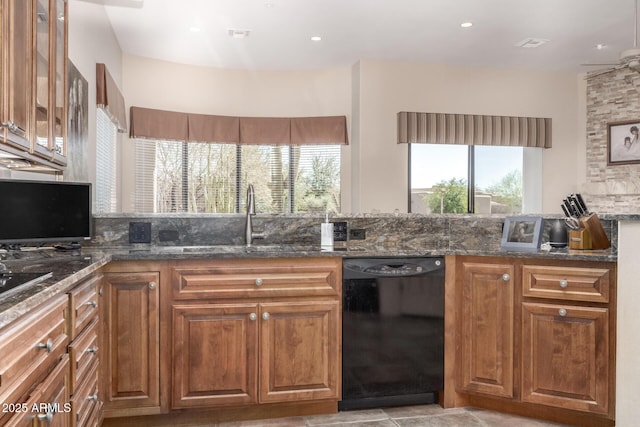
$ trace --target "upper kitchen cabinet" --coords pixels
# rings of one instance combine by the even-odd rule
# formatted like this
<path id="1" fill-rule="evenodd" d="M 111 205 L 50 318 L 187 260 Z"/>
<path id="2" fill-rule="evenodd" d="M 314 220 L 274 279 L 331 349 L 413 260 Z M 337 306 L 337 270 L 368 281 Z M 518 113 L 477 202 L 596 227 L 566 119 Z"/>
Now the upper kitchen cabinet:
<path id="1" fill-rule="evenodd" d="M 67 5 L 65 0 L 35 0 L 36 9 L 33 23 L 35 37 L 34 80 L 34 106 L 35 138 L 32 145 L 33 154 L 58 164 L 66 164 L 66 146 L 66 69 L 67 47 Z"/>
<path id="2" fill-rule="evenodd" d="M 28 153 L 34 158 L 42 158 L 42 163 L 62 166 L 66 164 L 66 98 L 67 40 L 67 0 L 2 0 L 1 18 L 2 28 L 2 95 L 0 105 L 0 114 L 2 121 L 2 129 L 0 133 L 0 144 L 13 148 L 12 153 L 18 149 Z"/>
<path id="3" fill-rule="evenodd" d="M 31 102 L 31 75 L 32 39 L 31 28 L 32 12 L 31 8 L 32 2 L 21 0 L 2 0 L 0 27 L 3 41 L 0 45 L 2 64 L 0 71 L 2 86 L 2 94 L 0 105 L 0 118 L 2 125 L 0 129 L 0 138 L 5 144 L 22 149 L 30 150 L 31 146 L 30 106 Z"/>

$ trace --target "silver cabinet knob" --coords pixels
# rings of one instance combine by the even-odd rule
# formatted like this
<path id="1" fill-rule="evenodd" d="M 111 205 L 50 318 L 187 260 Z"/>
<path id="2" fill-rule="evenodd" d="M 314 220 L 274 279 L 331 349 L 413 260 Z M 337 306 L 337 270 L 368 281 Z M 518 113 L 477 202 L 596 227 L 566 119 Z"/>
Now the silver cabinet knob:
<path id="1" fill-rule="evenodd" d="M 564 317 L 568 314 L 567 313 L 566 309 L 562 308 L 563 309 L 559 309 L 558 314 L 563 317 Z"/>
<path id="2" fill-rule="evenodd" d="M 261 286 L 263 284 L 263 280 L 260 278 L 256 278 L 255 281 L 255 285 L 257 286 Z"/>
<path id="3" fill-rule="evenodd" d="M 53 342 L 51 338 L 50 338 L 44 343 L 38 343 L 37 346 L 38 349 L 44 349 L 49 353 L 52 351 L 53 347 Z"/>
<path id="4" fill-rule="evenodd" d="M 149 281 L 148 286 L 150 289 L 155 289 L 156 287 L 156 282 L 150 282 Z"/>
<path id="5" fill-rule="evenodd" d="M 503 282 L 504 280 L 505 282 L 510 280 L 510 275 L 506 273 L 502 275 Z"/>
<path id="6" fill-rule="evenodd" d="M 98 348 L 97 346 L 93 346 L 93 347 L 86 350 L 87 354 L 88 353 L 96 354 L 98 352 Z"/>
<path id="7" fill-rule="evenodd" d="M 103 290 L 101 287 L 98 292 L 99 297 L 100 296 L 103 296 Z"/>
<path id="8" fill-rule="evenodd" d="M 560 280 L 559 284 L 561 288 L 565 288 L 569 285 L 568 284 L 567 280 Z"/>
<path id="9" fill-rule="evenodd" d="M 53 420 L 53 413 L 49 412 L 45 414 L 39 414 L 37 415 L 37 419 L 40 421 L 46 422 L 46 424 L 51 424 Z"/>
<path id="10" fill-rule="evenodd" d="M 90 301 L 83 304 L 86 305 L 93 307 L 91 308 L 96 308 L 97 306 L 97 302 L 95 301 Z"/>
<path id="11" fill-rule="evenodd" d="M 88 401 L 92 401 L 97 402 L 98 400 L 98 394 L 96 393 L 97 394 L 89 395 L 87 398 Z"/>
<path id="12" fill-rule="evenodd" d="M 262 319 L 264 320 L 268 320 L 270 318 L 270 314 L 268 312 L 264 312 L 262 315 Z"/>
<path id="13" fill-rule="evenodd" d="M 257 317 L 256 313 L 250 313 L 249 318 L 251 321 L 255 321 L 257 318 Z"/>

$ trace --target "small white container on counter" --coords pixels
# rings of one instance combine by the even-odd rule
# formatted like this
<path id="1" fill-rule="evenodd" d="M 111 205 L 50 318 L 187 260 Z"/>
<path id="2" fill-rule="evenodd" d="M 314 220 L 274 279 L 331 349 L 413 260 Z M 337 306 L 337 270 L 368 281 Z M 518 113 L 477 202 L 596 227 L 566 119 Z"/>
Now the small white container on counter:
<path id="1" fill-rule="evenodd" d="M 333 223 L 329 223 L 328 215 L 326 213 L 325 222 L 321 224 L 321 250 L 328 251 L 332 251 L 334 244 L 334 237 L 333 230 L 334 232 L 334 227 Z"/>

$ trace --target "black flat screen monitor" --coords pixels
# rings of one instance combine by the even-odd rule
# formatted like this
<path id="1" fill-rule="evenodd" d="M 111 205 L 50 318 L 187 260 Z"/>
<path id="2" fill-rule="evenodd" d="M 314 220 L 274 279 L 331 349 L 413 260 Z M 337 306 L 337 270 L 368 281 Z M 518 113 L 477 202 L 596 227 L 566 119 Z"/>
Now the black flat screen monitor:
<path id="1" fill-rule="evenodd" d="M 0 180 L 0 244 L 22 244 L 31 243 L 38 244 L 48 242 L 78 242 L 91 239 L 92 234 L 91 183 L 52 182 L 17 180 Z"/>

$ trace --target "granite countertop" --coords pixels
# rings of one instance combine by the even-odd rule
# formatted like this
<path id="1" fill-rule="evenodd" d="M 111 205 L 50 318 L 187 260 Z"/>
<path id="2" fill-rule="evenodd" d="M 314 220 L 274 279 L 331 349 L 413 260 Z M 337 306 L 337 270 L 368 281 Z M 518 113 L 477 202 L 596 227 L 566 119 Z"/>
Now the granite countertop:
<path id="1" fill-rule="evenodd" d="M 250 246 L 194 246 L 136 247 L 99 249 L 88 249 L 67 253 L 44 249 L 25 252 L 0 253 L 0 260 L 13 272 L 53 272 L 52 277 L 41 282 L 26 287 L 6 297 L 0 296 L 0 329 L 26 312 L 56 295 L 67 292 L 78 282 L 89 276 L 111 261 L 139 260 L 160 260 L 205 259 L 250 257 L 271 258 L 323 256 L 336 257 L 397 257 L 463 255 L 526 258 L 537 258 L 616 262 L 617 256 L 614 250 L 583 251 L 564 249 L 555 249 L 551 251 L 522 252 L 446 250 L 420 250 L 405 248 L 365 247 L 351 246 L 346 250 L 322 251 L 320 247 L 284 245 L 273 246 L 265 245 Z"/>

